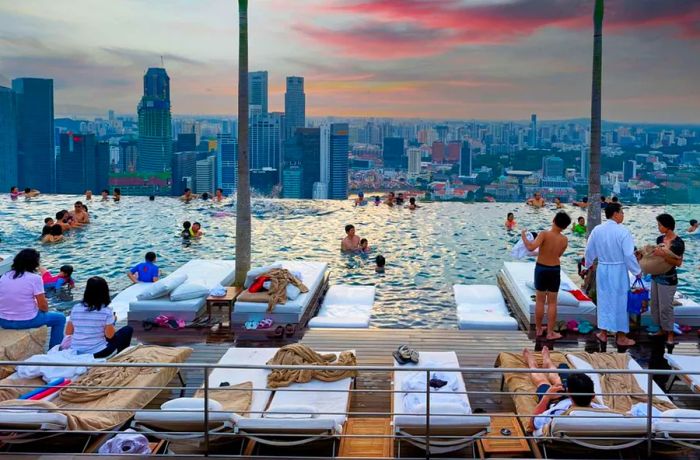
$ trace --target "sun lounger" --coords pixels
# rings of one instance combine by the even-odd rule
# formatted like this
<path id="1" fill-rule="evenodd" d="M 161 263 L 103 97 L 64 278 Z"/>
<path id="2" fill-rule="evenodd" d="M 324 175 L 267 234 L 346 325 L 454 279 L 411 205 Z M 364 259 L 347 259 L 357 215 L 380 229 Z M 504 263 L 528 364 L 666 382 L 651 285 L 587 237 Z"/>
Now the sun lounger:
<path id="1" fill-rule="evenodd" d="M 494 285 L 454 285 L 453 288 L 456 304 L 459 329 L 476 330 L 480 329 L 493 330 L 518 330 L 517 320 L 511 316 L 498 286 Z"/>
<path id="2" fill-rule="evenodd" d="M 499 285 L 503 290 L 506 298 L 509 302 L 514 314 L 520 323 L 528 329 L 534 322 L 535 302 L 534 298 L 535 292 L 532 286 L 535 266 L 535 262 L 505 262 L 497 277 Z M 562 293 L 568 289 L 579 289 L 563 270 L 561 276 L 561 286 L 557 309 L 557 319 L 565 321 L 574 320 L 580 321 L 586 320 L 595 325 L 597 323 L 596 306 L 592 301 L 576 301 L 570 293 Z"/>
<path id="3" fill-rule="evenodd" d="M 87 402 L 70 402 L 62 400 L 61 394 L 49 402 L 39 401 L 43 406 L 31 411 L 22 406 L 20 415 L 14 407 L 24 401 L 5 400 L 0 410 L 0 435 L 5 443 L 21 443 L 53 436 L 76 433 L 81 434 L 97 434 L 120 428 L 131 418 L 134 412 L 143 408 L 163 390 L 179 371 L 177 367 L 153 367 L 140 373 L 121 388 Z M 192 350 L 188 348 L 138 346 L 129 348 L 110 360 L 128 353 L 134 362 L 182 363 L 190 356 Z M 2 385 L 22 384 L 40 386 L 45 384 L 42 379 L 21 380 L 13 380 L 9 377 L 1 381 Z M 13 389 L 3 389 L 3 391 L 14 391 L 14 397 L 30 390 L 17 387 Z M 21 432 L 21 430 L 33 430 L 33 432 Z M 143 389 L 147 387 L 156 387 L 152 389 Z"/>
<path id="4" fill-rule="evenodd" d="M 295 324 L 301 324 L 308 320 L 318 305 L 327 285 L 327 274 L 328 264 L 323 262 L 290 261 L 276 262 L 284 268 L 301 274 L 301 280 L 308 289 L 308 293 L 302 293 L 295 299 L 288 299 L 286 303 L 275 305 L 271 313 L 267 313 L 268 305 L 266 300 L 258 301 L 253 301 L 257 296 L 246 291 L 240 294 L 235 303 L 232 318 L 232 324 L 241 325 L 250 320 L 259 321 L 267 317 L 271 318 L 276 325 Z"/>
<path id="5" fill-rule="evenodd" d="M 374 303 L 376 288 L 372 286 L 333 285 L 328 290 L 317 316 L 309 321 L 309 328 L 368 328 L 372 309 Z"/>
<path id="6" fill-rule="evenodd" d="M 232 436 L 237 422 L 247 419 L 259 419 L 268 404 L 272 391 L 267 388 L 268 369 L 215 368 L 209 375 L 209 387 L 213 390 L 219 388 L 224 381 L 233 386 L 248 382 L 252 384 L 252 397 L 248 413 L 236 413 L 228 411 L 210 411 L 208 419 L 210 438 Z M 168 441 L 203 440 L 204 416 L 203 411 L 161 411 L 140 411 L 135 414 L 131 427 L 137 430 Z M 235 366 L 240 365 L 265 365 L 277 352 L 278 348 L 230 348 L 216 364 Z"/>
<path id="7" fill-rule="evenodd" d="M 189 300 L 172 301 L 169 295 L 149 300 L 140 300 L 136 297 L 150 287 L 153 283 L 137 283 L 121 293 L 112 301 L 112 305 L 118 315 L 118 311 L 123 311 L 124 305 L 128 302 L 128 320 L 139 323 L 144 320 L 151 319 L 159 315 L 165 315 L 173 319 L 179 319 L 190 322 L 196 319 L 204 306 L 208 292 Z M 235 262 L 231 260 L 218 260 L 192 259 L 163 279 L 173 279 L 181 275 L 186 275 L 186 280 L 181 284 L 194 284 L 210 289 L 219 284 L 225 286 L 229 285 L 233 280 L 235 275 Z"/>
<path id="8" fill-rule="evenodd" d="M 330 382 L 312 380 L 307 383 L 296 383 L 276 390 L 262 417 L 237 420 L 237 433 L 259 443 L 277 446 L 291 446 L 305 444 L 313 441 L 332 438 L 342 434 L 348 414 L 350 401 L 350 392 L 353 382 L 353 377 Z M 340 352 L 320 352 L 321 354 L 334 353 L 339 356 Z"/>
<path id="9" fill-rule="evenodd" d="M 690 388 L 693 393 L 700 393 L 700 356 L 693 356 L 673 354 L 666 353 L 664 356 L 671 368 L 689 373 L 679 376 Z M 697 374 L 693 374 L 693 372 L 697 372 Z"/>
<path id="10" fill-rule="evenodd" d="M 43 353 L 47 342 L 47 327 L 25 330 L 8 330 L 0 328 L 0 361 L 22 361 L 33 355 Z M 4 378 L 13 373 L 15 369 L 11 366 L 0 366 L 0 379 Z"/>
<path id="11" fill-rule="evenodd" d="M 433 404 L 429 418 L 429 443 L 428 439 L 426 409 L 415 411 L 406 410 L 404 399 L 411 394 L 403 390 L 405 381 L 416 378 L 417 374 L 424 376 L 425 372 L 411 372 L 412 368 L 420 367 L 443 368 L 460 368 L 456 353 L 451 352 L 421 352 L 418 365 L 410 363 L 402 365 L 394 361 L 393 383 L 392 408 L 394 429 L 400 441 L 404 440 L 420 448 L 437 454 L 459 450 L 472 444 L 489 431 L 490 417 L 486 416 L 472 415 L 471 408 L 462 374 L 456 371 L 453 376 L 457 381 L 457 391 L 446 394 L 459 400 L 459 404 L 454 404 L 450 407 L 444 407 L 448 404 Z"/>

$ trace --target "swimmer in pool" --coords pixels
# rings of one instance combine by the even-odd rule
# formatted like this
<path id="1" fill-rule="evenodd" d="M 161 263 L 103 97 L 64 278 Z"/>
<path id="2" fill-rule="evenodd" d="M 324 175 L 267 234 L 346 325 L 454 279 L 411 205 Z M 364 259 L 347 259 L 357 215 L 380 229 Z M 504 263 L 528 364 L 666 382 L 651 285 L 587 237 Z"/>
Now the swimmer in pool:
<path id="1" fill-rule="evenodd" d="M 202 237 L 204 233 L 201 229 L 201 224 L 198 222 L 194 222 L 191 227 L 190 229 L 190 233 L 193 238 L 197 238 Z"/>
<path id="2" fill-rule="evenodd" d="M 362 238 L 360 241 L 359 248 L 359 252 L 363 253 L 367 253 L 370 252 L 370 248 L 368 242 L 369 241 L 365 238 Z"/>
<path id="3" fill-rule="evenodd" d="M 393 207 L 395 203 L 395 193 L 393 192 L 389 192 L 389 193 L 385 199 L 385 204 L 391 207 Z"/>
<path id="4" fill-rule="evenodd" d="M 180 198 L 180 200 L 186 203 L 188 203 L 197 197 L 192 192 L 190 188 L 185 188 L 183 194 Z"/>
<path id="5" fill-rule="evenodd" d="M 18 187 L 16 186 L 12 186 L 10 190 L 10 197 L 12 200 L 16 200 L 21 194 Z"/>
<path id="6" fill-rule="evenodd" d="M 374 196 L 374 202 L 375 206 L 379 206 L 381 204 L 381 200 L 379 196 Z"/>
<path id="7" fill-rule="evenodd" d="M 116 202 L 120 202 L 121 196 L 121 192 L 120 188 L 115 188 L 113 194 L 113 201 Z"/>
<path id="8" fill-rule="evenodd" d="M 509 212 L 506 219 L 505 224 L 505 228 L 508 230 L 514 230 L 517 224 L 516 221 L 514 217 L 514 213 L 510 212 Z"/>
<path id="9" fill-rule="evenodd" d="M 415 197 L 410 197 L 409 199 L 409 203 L 406 207 L 410 210 L 414 210 L 419 208 L 421 207 L 416 204 L 416 200 Z"/>
<path id="10" fill-rule="evenodd" d="M 191 226 L 192 226 L 191 222 L 187 221 L 186 221 L 182 223 L 183 229 L 181 232 L 181 237 L 185 239 L 187 239 L 191 238 Z"/>
<path id="11" fill-rule="evenodd" d="M 578 217 L 577 224 L 574 225 L 572 231 L 576 234 L 582 236 L 586 234 L 586 230 L 587 230 L 585 223 L 585 219 L 583 216 L 579 216 L 581 217 Z"/>
<path id="12" fill-rule="evenodd" d="M 92 191 L 88 189 L 85 193 L 85 200 L 88 201 L 92 201 L 93 196 L 93 192 Z"/>
<path id="13" fill-rule="evenodd" d="M 215 194 L 214 200 L 217 202 L 221 202 L 226 198 L 223 193 L 223 189 L 221 188 L 217 188 Z"/>
<path id="14" fill-rule="evenodd" d="M 364 206 L 368 203 L 367 202 L 364 198 L 364 194 L 361 190 L 358 194 L 357 198 L 354 201 L 354 206 Z"/>
<path id="15" fill-rule="evenodd" d="M 355 233 L 355 227 L 351 224 L 347 224 L 345 228 L 346 237 L 342 239 L 341 244 L 341 251 L 346 252 L 359 250 L 360 239 Z"/>
<path id="16" fill-rule="evenodd" d="M 540 208 L 544 207 L 545 203 L 544 199 L 539 192 L 535 192 L 532 198 L 528 199 L 526 203 L 527 204 L 535 208 Z"/>
<path id="17" fill-rule="evenodd" d="M 693 233 L 697 231 L 699 225 L 697 220 L 696 219 L 692 219 L 689 221 L 689 225 L 690 225 L 687 230 L 687 233 Z"/>
<path id="18" fill-rule="evenodd" d="M 104 202 L 109 200 L 109 192 L 107 189 L 103 189 L 101 193 L 101 201 Z"/>
<path id="19" fill-rule="evenodd" d="M 383 255 L 378 255 L 375 259 L 375 272 L 378 273 L 385 273 L 385 267 L 386 261 Z"/>
<path id="20" fill-rule="evenodd" d="M 555 209 L 561 209 L 564 207 L 562 203 L 560 198 L 559 197 L 555 197 L 554 200 Z"/>

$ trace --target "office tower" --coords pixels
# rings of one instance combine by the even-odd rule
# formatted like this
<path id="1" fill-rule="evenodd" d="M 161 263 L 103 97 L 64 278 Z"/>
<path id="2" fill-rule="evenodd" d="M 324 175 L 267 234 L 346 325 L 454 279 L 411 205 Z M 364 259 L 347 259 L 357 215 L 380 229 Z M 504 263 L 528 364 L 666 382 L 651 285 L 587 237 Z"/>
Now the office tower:
<path id="1" fill-rule="evenodd" d="M 322 124 L 320 128 L 320 178 L 319 182 L 328 185 L 331 179 L 330 164 L 331 166 L 331 129 L 329 124 Z M 323 197 L 328 199 L 328 196 Z"/>
<path id="2" fill-rule="evenodd" d="M 0 190 L 4 192 L 8 191 L 12 186 L 20 186 L 18 180 L 17 126 L 16 122 L 17 112 L 15 94 L 12 89 L 0 86 L 0 186 Z"/>
<path id="3" fill-rule="evenodd" d="M 589 173 L 590 169 L 590 147 L 583 147 L 581 150 L 581 158 L 580 171 L 582 179 L 588 180 Z"/>
<path id="4" fill-rule="evenodd" d="M 250 170 L 256 169 L 271 168 L 279 170 L 281 161 L 282 141 L 281 135 L 282 121 L 282 114 L 278 113 L 273 113 L 269 114 L 263 114 L 251 118 L 249 134 L 249 146 Z"/>
<path id="5" fill-rule="evenodd" d="M 530 133 L 530 147 L 532 148 L 536 148 L 537 146 L 538 139 L 537 132 L 537 118 L 536 114 L 532 114 L 531 116 Z"/>
<path id="6" fill-rule="evenodd" d="M 460 157 L 462 144 L 460 141 L 450 141 L 446 147 L 446 159 L 448 163 L 456 164 L 460 161 Z"/>
<path id="7" fill-rule="evenodd" d="M 216 181 L 216 155 L 211 155 L 201 160 L 196 161 L 196 181 L 194 190 L 197 194 L 205 193 L 213 194 L 216 187 L 215 181 Z"/>
<path id="8" fill-rule="evenodd" d="M 421 169 L 421 149 L 413 147 L 407 149 L 408 163 L 408 177 L 414 178 L 420 175 Z"/>
<path id="9" fill-rule="evenodd" d="M 123 139 L 119 141 L 119 150 L 118 171 L 115 172 L 125 173 L 128 172 L 132 173 L 136 171 L 138 156 L 138 141 L 134 139 Z"/>
<path id="10" fill-rule="evenodd" d="M 288 138 L 292 136 L 297 128 L 301 128 L 305 127 L 305 106 L 304 77 L 291 76 L 286 78 L 285 107 L 285 126 L 286 133 L 285 137 Z"/>
<path id="11" fill-rule="evenodd" d="M 316 200 L 317 199 L 329 199 L 329 184 L 322 182 L 317 182 L 313 184 L 312 193 L 312 198 Z"/>
<path id="12" fill-rule="evenodd" d="M 432 143 L 431 152 L 432 163 L 443 163 L 445 159 L 445 146 L 444 142 L 440 141 L 436 141 Z"/>
<path id="13" fill-rule="evenodd" d="M 637 165 L 635 160 L 626 160 L 623 164 L 623 181 L 628 182 L 637 176 Z"/>
<path id="14" fill-rule="evenodd" d="M 197 151 L 186 151 L 184 152 L 177 152 L 173 154 L 171 169 L 172 169 L 172 187 L 171 192 L 173 196 L 179 196 L 183 194 L 185 188 L 195 189 L 196 181 L 196 175 Z"/>
<path id="15" fill-rule="evenodd" d="M 56 189 L 56 177 L 53 89 L 53 79 L 25 78 L 20 78 L 12 81 L 12 88 L 15 94 L 17 112 L 18 178 L 19 186 L 34 188 L 46 193 L 54 193 Z"/>
<path id="16" fill-rule="evenodd" d="M 472 176 L 472 161 L 471 148 L 469 142 L 463 140 L 462 144 L 460 158 L 460 176 Z"/>
<path id="17" fill-rule="evenodd" d="M 115 114 L 114 110 L 108 110 L 108 121 L 114 121 L 115 119 Z"/>
<path id="18" fill-rule="evenodd" d="M 334 123 L 330 125 L 330 180 L 328 183 L 328 198 L 345 200 L 348 196 L 348 183 L 349 141 L 348 130 L 349 132 L 348 123 Z"/>
<path id="19" fill-rule="evenodd" d="M 543 158 L 542 162 L 543 178 L 564 178 L 564 162 L 561 158 L 554 156 L 551 156 Z"/>
<path id="20" fill-rule="evenodd" d="M 320 128 L 298 128 L 293 137 L 285 142 L 285 159 L 282 174 L 283 197 L 288 198 L 313 198 L 313 184 L 320 181 Z M 287 191 L 285 191 L 285 175 L 287 176 L 287 184 L 296 184 L 296 177 L 300 176 L 299 193 Z M 297 190 L 297 185 L 293 185 L 293 190 Z"/>
<path id="21" fill-rule="evenodd" d="M 94 134 L 80 134 L 68 132 L 60 134 L 59 141 L 59 154 L 57 162 L 57 192 L 63 194 L 83 194 L 85 190 L 94 188 L 96 171 L 96 143 Z"/>
<path id="22" fill-rule="evenodd" d="M 137 172 L 162 172 L 168 170 L 171 164 L 172 150 L 172 136 L 170 90 L 170 80 L 164 68 L 149 68 L 144 77 L 144 94 L 138 106 L 138 131 L 139 129 L 137 168 Z"/>
<path id="23" fill-rule="evenodd" d="M 447 137 L 449 130 L 448 126 L 444 125 L 439 125 L 434 127 L 437 134 L 438 138 L 442 143 L 446 143 L 447 141 Z"/>
<path id="24" fill-rule="evenodd" d="M 223 189 L 223 193 L 228 196 L 236 192 L 237 183 L 238 161 L 237 154 L 237 140 L 230 134 L 218 135 L 217 158 L 217 186 Z"/>
<path id="25" fill-rule="evenodd" d="M 249 72 L 248 88 L 249 90 L 249 106 L 254 106 L 252 105 L 260 106 L 262 115 L 268 113 L 268 71 L 257 71 L 255 72 Z"/>
<path id="26" fill-rule="evenodd" d="M 109 142 L 97 142 L 95 150 L 95 177 L 91 188 L 93 192 L 98 193 L 102 190 L 109 188 L 109 175 L 111 164 L 111 147 Z"/>
<path id="27" fill-rule="evenodd" d="M 303 170 L 300 165 L 293 164 L 285 166 L 282 173 L 282 197 L 284 198 L 299 199 L 304 198 L 302 192 Z"/>
<path id="28" fill-rule="evenodd" d="M 280 183 L 280 175 L 278 170 L 270 168 L 262 168 L 264 169 L 250 171 L 250 187 L 256 192 L 263 195 L 270 195 L 274 187 Z"/>
<path id="29" fill-rule="evenodd" d="M 383 153 L 384 169 L 400 169 L 402 164 L 402 158 L 404 154 L 404 139 L 400 137 L 386 137 L 383 141 Z"/>
<path id="30" fill-rule="evenodd" d="M 196 140 L 196 133 L 179 133 L 177 136 L 176 147 L 175 151 L 179 152 L 188 151 L 192 151 L 196 150 L 197 145 Z"/>

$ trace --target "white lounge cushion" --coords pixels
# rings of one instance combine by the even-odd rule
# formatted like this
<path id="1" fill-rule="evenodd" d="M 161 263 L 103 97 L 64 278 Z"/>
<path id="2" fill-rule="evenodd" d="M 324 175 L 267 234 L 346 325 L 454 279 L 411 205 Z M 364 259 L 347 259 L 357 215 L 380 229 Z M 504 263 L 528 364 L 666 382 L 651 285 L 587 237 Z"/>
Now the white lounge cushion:
<path id="1" fill-rule="evenodd" d="M 579 306 L 579 301 L 567 290 L 565 290 L 569 288 L 562 285 L 557 295 L 557 305 L 574 306 Z M 533 281 L 526 282 L 526 286 L 533 291 L 536 291 L 535 286 Z M 574 287 L 570 289 L 576 289 Z"/>
<path id="2" fill-rule="evenodd" d="M 203 411 L 205 398 L 183 397 L 181 398 L 177 398 L 166 402 L 161 405 L 161 409 L 164 411 Z M 219 402 L 213 399 L 209 399 L 208 402 L 207 407 L 209 411 L 221 411 L 223 407 Z"/>
<path id="3" fill-rule="evenodd" d="M 311 319 L 307 325 L 311 328 L 350 328 L 354 329 L 369 328 L 370 322 L 370 316 L 369 312 L 366 314 L 358 314 L 342 316 L 330 315 L 318 316 Z"/>
<path id="4" fill-rule="evenodd" d="M 430 406 L 430 413 L 438 415 L 467 415 L 471 413 L 471 410 L 468 410 L 465 406 L 458 404 L 450 404 L 437 402 L 433 402 Z M 425 404 L 419 404 L 413 408 L 412 413 L 425 415 L 427 408 Z"/>
<path id="5" fill-rule="evenodd" d="M 517 320 L 511 316 L 498 286 L 494 285 L 454 285 L 453 289 L 457 310 L 459 329 L 484 330 L 518 330 Z"/>
<path id="6" fill-rule="evenodd" d="M 612 412 L 605 412 L 581 410 L 576 410 L 571 412 L 568 416 L 554 418 L 551 423 L 551 432 L 553 436 L 564 434 L 569 436 L 580 435 L 588 435 L 590 436 L 598 434 L 613 437 L 618 436 L 641 435 L 645 434 L 647 429 L 647 423 L 645 419 L 628 417 Z"/>
<path id="7" fill-rule="evenodd" d="M 700 437 L 700 411 L 688 409 L 673 409 L 662 412 L 662 416 L 654 420 L 654 431 L 659 435 L 666 437 Z"/>
<path id="8" fill-rule="evenodd" d="M 208 296 L 210 290 L 205 286 L 199 284 L 186 282 L 180 285 L 173 290 L 170 294 L 170 299 L 173 301 L 181 301 L 195 299 Z"/>
<path id="9" fill-rule="evenodd" d="M 185 274 L 172 274 L 154 283 L 147 289 L 136 297 L 139 300 L 151 300 L 165 296 L 186 281 L 188 276 Z"/>
<path id="10" fill-rule="evenodd" d="M 323 305 L 347 305 L 356 306 L 363 305 L 371 307 L 374 304 L 376 292 L 375 286 L 336 285 L 332 285 L 328 290 L 324 298 Z"/>
<path id="11" fill-rule="evenodd" d="M 0 412 L 0 428 L 31 429 L 46 429 L 51 430 L 66 429 L 68 420 L 65 414 L 54 412 L 48 412 L 24 410 L 19 411 L 10 409 L 2 409 Z"/>
<path id="12" fill-rule="evenodd" d="M 266 418 L 287 419 L 304 419 L 318 417 L 318 410 L 315 406 L 299 404 L 295 405 L 290 404 L 288 405 L 279 405 L 275 407 L 272 407 L 262 416 Z"/>

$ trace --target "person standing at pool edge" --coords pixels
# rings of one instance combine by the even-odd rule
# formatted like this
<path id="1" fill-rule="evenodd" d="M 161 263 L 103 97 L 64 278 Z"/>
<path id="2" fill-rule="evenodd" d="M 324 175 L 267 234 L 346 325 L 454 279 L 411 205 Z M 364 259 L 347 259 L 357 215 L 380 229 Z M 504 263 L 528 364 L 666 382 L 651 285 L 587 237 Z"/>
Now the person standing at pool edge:
<path id="1" fill-rule="evenodd" d="M 619 203 L 608 203 L 605 209 L 606 222 L 595 227 L 589 237 L 585 252 L 585 268 L 590 269 L 597 258 L 598 262 L 596 272 L 597 314 L 597 321 L 600 331 L 596 336 L 600 344 L 607 344 L 609 330 L 616 333 L 616 342 L 618 346 L 632 346 L 637 342 L 625 336 L 629 331 L 629 317 L 627 311 L 627 295 L 630 285 L 628 270 L 639 278 L 643 275 L 635 254 L 635 247 L 633 238 L 629 230 L 623 226 L 624 214 L 622 207 Z"/>
<path id="2" fill-rule="evenodd" d="M 142 282 L 148 282 L 150 283 L 157 282 L 159 278 L 159 267 L 155 265 L 156 259 L 156 253 L 148 251 L 145 256 L 145 262 L 140 263 L 133 267 L 127 274 L 129 278 L 133 283 Z"/>
<path id="3" fill-rule="evenodd" d="M 538 256 L 534 274 L 534 282 L 536 293 L 535 324 L 537 337 L 544 335 L 544 328 L 542 324 L 545 308 L 545 300 L 547 305 L 547 322 L 548 328 L 546 336 L 546 340 L 557 340 L 563 336 L 553 330 L 556 323 L 558 295 L 561 279 L 560 259 L 568 245 L 568 238 L 561 233 L 571 224 L 571 217 L 564 212 L 558 212 L 555 216 L 550 230 L 539 232 L 534 241 L 528 241 L 527 236 L 527 230 L 522 230 L 521 236 L 523 243 L 528 250 L 532 252 L 539 248 Z"/>

